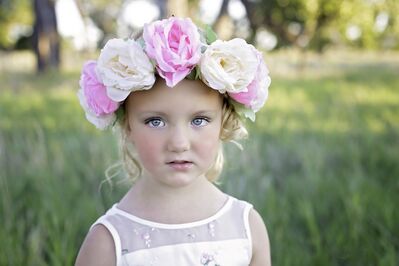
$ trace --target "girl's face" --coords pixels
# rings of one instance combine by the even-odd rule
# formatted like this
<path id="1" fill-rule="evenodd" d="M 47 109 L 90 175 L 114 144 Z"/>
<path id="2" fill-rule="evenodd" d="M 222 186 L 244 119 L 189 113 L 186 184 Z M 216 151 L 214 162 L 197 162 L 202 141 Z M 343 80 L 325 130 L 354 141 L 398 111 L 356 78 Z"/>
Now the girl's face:
<path id="1" fill-rule="evenodd" d="M 216 91 L 211 89 L 198 80 L 190 80 L 184 79 L 172 88 L 167 87 L 163 79 L 159 79 L 150 90 L 133 92 L 127 100 L 128 130 L 128 137 L 135 147 L 143 169 L 143 178 L 149 178 L 160 184 L 175 187 L 180 187 L 190 184 L 199 177 L 203 177 L 213 164 L 220 144 L 220 137 L 222 110 L 222 96 Z"/>

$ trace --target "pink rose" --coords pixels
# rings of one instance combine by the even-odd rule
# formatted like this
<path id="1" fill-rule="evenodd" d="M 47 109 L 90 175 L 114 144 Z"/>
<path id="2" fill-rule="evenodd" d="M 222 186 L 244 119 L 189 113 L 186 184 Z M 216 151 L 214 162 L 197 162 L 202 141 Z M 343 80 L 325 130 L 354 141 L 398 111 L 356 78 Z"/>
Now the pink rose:
<path id="1" fill-rule="evenodd" d="M 271 81 L 267 67 L 263 59 L 263 55 L 254 48 L 253 50 L 257 57 L 258 64 L 255 76 L 245 91 L 237 93 L 228 93 L 231 98 L 249 108 L 255 112 L 259 111 L 266 101 L 268 96 L 268 88 L 270 85 Z"/>
<path id="2" fill-rule="evenodd" d="M 171 17 L 171 18 L 153 22 L 153 23 L 144 25 L 143 36 L 145 43 L 145 47 L 147 55 L 156 62 L 156 67 L 159 75 L 165 79 L 167 86 L 172 87 L 176 85 L 180 81 L 186 77 L 199 61 L 201 56 L 201 47 L 200 36 L 197 28 L 189 18 L 179 18 Z"/>
<path id="3" fill-rule="evenodd" d="M 81 76 L 80 82 L 80 86 L 83 90 L 84 98 L 86 99 L 86 103 L 91 112 L 98 116 L 101 116 L 106 114 L 110 114 L 116 111 L 119 107 L 119 103 L 112 100 L 108 97 L 106 92 L 106 88 L 99 80 L 97 76 L 96 71 L 97 62 L 92 60 L 84 64 Z"/>

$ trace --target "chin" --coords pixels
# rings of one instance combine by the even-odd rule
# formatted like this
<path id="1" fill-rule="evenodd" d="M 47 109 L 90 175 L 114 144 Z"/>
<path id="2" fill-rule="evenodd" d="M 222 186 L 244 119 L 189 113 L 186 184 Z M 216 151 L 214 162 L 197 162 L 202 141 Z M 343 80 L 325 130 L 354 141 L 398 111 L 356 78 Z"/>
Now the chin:
<path id="1" fill-rule="evenodd" d="M 181 188 L 186 187 L 196 182 L 196 181 L 204 175 L 193 176 L 191 173 L 190 175 L 183 173 L 180 173 L 169 176 L 168 176 L 163 180 L 162 181 L 163 184 L 174 188 Z"/>

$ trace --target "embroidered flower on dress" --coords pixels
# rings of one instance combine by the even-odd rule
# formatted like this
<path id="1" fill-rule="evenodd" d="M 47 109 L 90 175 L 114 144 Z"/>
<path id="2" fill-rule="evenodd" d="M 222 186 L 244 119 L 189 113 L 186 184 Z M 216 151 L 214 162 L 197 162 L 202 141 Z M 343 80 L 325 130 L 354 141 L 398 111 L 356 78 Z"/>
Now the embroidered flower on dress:
<path id="1" fill-rule="evenodd" d="M 139 228 L 136 228 L 132 231 L 134 232 L 136 236 L 138 236 L 142 239 L 144 244 L 146 248 L 150 248 L 151 246 L 152 238 L 151 238 L 154 232 L 159 230 L 155 229 L 157 228 L 149 227 L 143 227 Z"/>
<path id="2" fill-rule="evenodd" d="M 211 255 L 207 253 L 203 253 L 201 257 L 201 261 L 200 259 L 201 265 L 212 266 L 222 266 L 216 262 L 215 257 L 214 255 Z"/>

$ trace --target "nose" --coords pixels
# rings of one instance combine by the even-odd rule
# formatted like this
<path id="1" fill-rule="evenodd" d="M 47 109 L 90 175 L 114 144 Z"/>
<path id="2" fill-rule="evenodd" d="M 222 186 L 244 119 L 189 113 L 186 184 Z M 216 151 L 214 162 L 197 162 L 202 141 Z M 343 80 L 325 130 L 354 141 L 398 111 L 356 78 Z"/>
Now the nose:
<path id="1" fill-rule="evenodd" d="M 184 128 L 176 126 L 171 130 L 168 142 L 167 147 L 169 151 L 178 153 L 182 152 L 187 151 L 190 149 L 190 142 L 189 133 Z"/>

